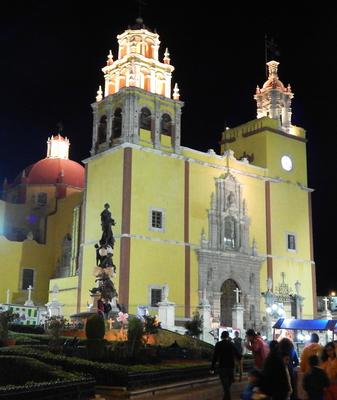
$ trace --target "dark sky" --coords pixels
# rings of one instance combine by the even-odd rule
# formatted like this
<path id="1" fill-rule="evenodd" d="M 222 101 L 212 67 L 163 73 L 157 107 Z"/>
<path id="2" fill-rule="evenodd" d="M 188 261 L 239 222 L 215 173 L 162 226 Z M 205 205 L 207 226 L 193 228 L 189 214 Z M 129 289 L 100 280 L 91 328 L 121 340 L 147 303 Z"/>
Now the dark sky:
<path id="1" fill-rule="evenodd" d="M 219 150 L 218 143 L 224 124 L 232 127 L 255 118 L 256 108 L 253 96 L 257 84 L 261 85 L 265 81 L 264 54 L 264 33 L 274 38 L 280 51 L 280 77 L 285 84 L 291 83 L 295 97 L 293 101 L 293 123 L 307 129 L 309 186 L 315 189 L 313 196 L 313 216 L 318 288 L 320 295 L 337 288 L 337 267 L 335 258 L 337 213 L 336 190 L 336 165 L 334 150 L 337 111 L 336 106 L 337 14 L 327 8 L 323 13 L 308 6 L 296 15 L 282 3 L 273 9 L 269 6 L 268 11 L 255 7 L 248 9 L 238 1 L 230 8 L 227 2 L 209 1 L 205 2 L 161 1 L 147 0 L 142 12 L 146 26 L 157 29 L 161 40 L 161 57 L 166 46 L 170 51 L 172 63 L 176 68 L 173 81 L 179 83 L 181 98 L 185 103 L 182 124 L 182 144 L 203 151 L 212 148 Z M 91 145 L 92 119 L 90 103 L 94 101 L 98 85 L 104 83 L 101 67 L 105 66 L 108 50 L 112 49 L 115 59 L 117 54 L 116 35 L 124 31 L 128 24 L 133 24 L 139 10 L 135 0 L 86 2 L 68 1 L 22 1 L 2 1 L 0 13 L 1 78 L 0 115 L 0 180 L 6 176 L 11 180 L 22 168 L 46 156 L 46 137 L 54 132 L 58 121 L 63 120 L 64 134 L 71 139 L 71 158 L 78 161 L 88 156 Z"/>

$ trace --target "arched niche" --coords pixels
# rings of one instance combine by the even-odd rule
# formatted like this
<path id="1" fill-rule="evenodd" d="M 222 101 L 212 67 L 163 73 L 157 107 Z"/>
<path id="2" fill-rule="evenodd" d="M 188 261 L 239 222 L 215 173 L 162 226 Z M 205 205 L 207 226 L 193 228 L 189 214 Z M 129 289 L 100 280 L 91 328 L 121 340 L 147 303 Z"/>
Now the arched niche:
<path id="1" fill-rule="evenodd" d="M 172 136 L 172 120 L 170 116 L 171 115 L 164 113 L 161 118 L 160 129 L 160 133 L 164 135 L 171 136 Z"/>
<path id="2" fill-rule="evenodd" d="M 151 131 L 151 112 L 148 108 L 144 107 L 143 106 L 140 113 L 139 128 L 142 129 L 146 130 Z"/>
<path id="3" fill-rule="evenodd" d="M 97 144 L 99 145 L 106 142 L 107 138 L 107 118 L 105 115 L 100 118 L 100 119 L 98 127 L 98 131 Z"/>
<path id="4" fill-rule="evenodd" d="M 112 137 L 115 139 L 121 137 L 122 129 L 122 110 L 121 108 L 117 108 L 114 112 L 113 119 L 113 128 L 112 126 L 113 133 Z"/>

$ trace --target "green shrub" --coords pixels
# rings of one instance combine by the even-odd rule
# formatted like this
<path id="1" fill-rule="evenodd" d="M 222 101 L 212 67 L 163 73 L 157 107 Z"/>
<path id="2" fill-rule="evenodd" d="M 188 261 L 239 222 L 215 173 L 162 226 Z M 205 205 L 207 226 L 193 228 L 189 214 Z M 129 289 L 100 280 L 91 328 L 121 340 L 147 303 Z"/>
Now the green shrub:
<path id="1" fill-rule="evenodd" d="M 31 325 L 15 324 L 11 323 L 9 326 L 9 330 L 13 332 L 24 333 L 41 334 L 45 334 L 45 328 L 44 330 L 43 326 L 35 325 Z"/>
<path id="2" fill-rule="evenodd" d="M 139 318 L 133 317 L 129 318 L 128 325 L 128 334 L 127 338 L 128 350 L 129 356 L 132 358 L 136 357 L 137 354 L 142 347 L 144 343 L 143 342 L 144 327 L 143 323 Z"/>
<path id="3" fill-rule="evenodd" d="M 104 319 L 100 316 L 97 314 L 90 316 L 87 320 L 85 328 L 86 336 L 89 339 L 103 339 L 105 334 L 105 326 Z"/>
<path id="4" fill-rule="evenodd" d="M 193 314 L 193 317 L 191 321 L 186 321 L 185 326 L 186 330 L 187 330 L 186 334 L 190 336 L 198 338 L 202 331 L 203 318 L 202 320 L 202 318 L 198 312 L 197 312 Z"/>
<path id="5" fill-rule="evenodd" d="M 50 350 L 56 353 L 58 353 L 62 351 L 62 346 L 61 333 L 64 329 L 65 325 L 67 321 L 63 316 L 59 317 L 60 316 L 53 316 L 47 319 L 47 331 L 50 336 L 49 347 L 50 345 Z"/>

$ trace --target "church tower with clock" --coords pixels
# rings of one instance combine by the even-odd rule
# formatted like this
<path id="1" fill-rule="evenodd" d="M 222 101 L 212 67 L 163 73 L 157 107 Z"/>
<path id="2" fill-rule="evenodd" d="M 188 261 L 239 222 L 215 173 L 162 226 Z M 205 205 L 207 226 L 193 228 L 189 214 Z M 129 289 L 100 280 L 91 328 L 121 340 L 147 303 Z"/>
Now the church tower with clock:
<path id="1" fill-rule="evenodd" d="M 312 296 L 314 307 L 316 303 L 316 289 L 315 266 L 313 254 L 312 224 L 311 215 L 311 194 L 313 190 L 307 187 L 306 137 L 304 129 L 291 124 L 292 111 L 291 106 L 291 101 L 294 95 L 289 84 L 285 86 L 279 78 L 278 73 L 279 62 L 273 60 L 267 63 L 269 76 L 261 88 L 257 86 L 254 97 L 257 105 L 257 119 L 231 129 L 227 129 L 222 136 L 222 153 L 228 147 L 234 151 L 234 155 L 237 159 L 248 160 L 251 164 L 265 169 L 265 178 L 266 237 L 267 259 L 266 277 L 273 281 L 275 287 L 285 269 L 282 259 L 288 263 L 287 273 L 288 277 L 295 274 L 300 264 L 307 266 L 297 281 L 302 282 Z"/>

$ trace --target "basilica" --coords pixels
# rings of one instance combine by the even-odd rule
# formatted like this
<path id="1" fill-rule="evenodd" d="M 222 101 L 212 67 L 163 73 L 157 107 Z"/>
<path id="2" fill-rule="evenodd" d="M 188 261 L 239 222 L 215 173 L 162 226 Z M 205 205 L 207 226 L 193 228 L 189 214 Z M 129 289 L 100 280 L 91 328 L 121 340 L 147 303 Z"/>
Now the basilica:
<path id="1" fill-rule="evenodd" d="M 57 132 L 48 137 L 46 157 L 21 171 L 13 182 L 5 182 L 0 207 L 0 246 L 1 258 L 0 303 L 4 303 L 9 288 L 11 304 L 23 304 L 29 285 L 33 288 L 32 296 L 36 304 L 44 305 L 50 300 L 55 284 L 66 316 L 86 310 L 91 300 L 89 290 L 94 286 L 95 245 L 101 236 L 100 214 L 107 202 L 114 220 L 114 262 L 117 271 L 113 279 L 118 293 L 118 302 L 131 314 L 136 313 L 139 306 L 146 306 L 152 314 L 157 314 L 164 287 L 175 306 L 175 322 L 178 326 L 191 317 L 201 303 L 206 301 L 210 306 L 210 317 L 214 323 L 229 327 L 234 326 L 232 309 L 236 303 L 242 306 L 244 327 L 261 328 L 265 322 L 268 294 L 273 292 L 275 301 L 282 305 L 286 316 L 313 318 L 316 301 L 315 263 L 313 257 L 311 214 L 311 190 L 307 185 L 306 143 L 305 130 L 291 124 L 293 90 L 280 81 L 277 61 L 268 61 L 268 79 L 252 94 L 256 102 L 256 119 L 223 131 L 219 153 L 212 149 L 202 152 L 181 145 L 181 118 L 184 104 L 180 96 L 168 50 L 162 51 L 158 34 L 146 27 L 141 19 L 137 19 L 136 24 L 117 36 L 118 50 L 115 60 L 111 50 L 103 68 L 104 86 L 98 88 L 96 100 L 92 105 L 93 115 L 92 145 L 83 166 L 69 159 L 69 140 Z"/>

